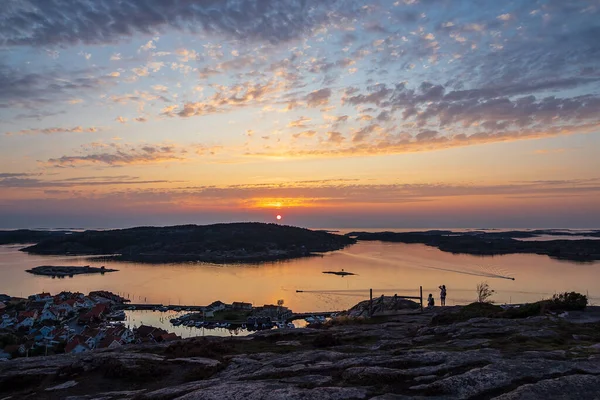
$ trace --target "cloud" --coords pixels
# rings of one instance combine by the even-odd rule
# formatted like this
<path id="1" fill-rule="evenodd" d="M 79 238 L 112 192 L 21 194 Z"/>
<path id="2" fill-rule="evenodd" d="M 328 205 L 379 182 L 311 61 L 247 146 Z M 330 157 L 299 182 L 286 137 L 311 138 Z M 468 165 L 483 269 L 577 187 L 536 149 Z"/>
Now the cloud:
<path id="1" fill-rule="evenodd" d="M 308 131 L 303 131 L 292 135 L 295 139 L 304 138 L 310 138 L 316 135 L 317 132 L 313 130 L 306 130 Z"/>
<path id="2" fill-rule="evenodd" d="M 127 121 L 127 119 L 121 116 L 119 116 L 114 120 L 122 124 L 125 124 Z"/>
<path id="3" fill-rule="evenodd" d="M 338 144 L 342 143 L 345 139 L 342 133 L 334 131 L 330 132 L 327 132 L 327 141 L 331 143 Z"/>
<path id="4" fill-rule="evenodd" d="M 323 2 L 316 0 L 248 0 L 243 2 L 221 1 L 208 1 L 198 2 L 184 1 L 172 3 L 155 0 L 148 1 L 134 0 L 112 1 L 103 3 L 99 6 L 94 2 L 75 0 L 30 0 L 25 3 L 17 4 L 4 10 L 0 25 L 0 44 L 6 46 L 60 46 L 81 44 L 103 44 L 114 43 L 139 33 L 158 32 L 170 29 L 192 32 L 199 30 L 241 40 L 261 40 L 274 43 L 287 41 L 301 36 L 314 27 L 326 22 L 332 16 L 337 15 L 336 10 L 343 11 L 336 2 Z M 153 48 L 149 41 L 145 46 Z"/>
<path id="5" fill-rule="evenodd" d="M 303 117 L 303 116 L 298 119 L 293 121 L 291 121 L 289 122 L 288 127 L 293 128 L 306 128 L 307 126 L 307 122 L 311 121 L 311 118 Z"/>
<path id="6" fill-rule="evenodd" d="M 4 174 L 0 173 L 0 188 L 68 188 L 86 186 L 143 185 L 162 183 L 175 183 L 179 181 L 159 180 L 146 180 L 131 176 L 126 175 L 116 176 L 88 176 L 55 180 L 57 179 L 24 178 L 32 174 Z"/>
<path id="7" fill-rule="evenodd" d="M 108 78 L 103 74 L 99 77 L 93 77 L 99 69 L 93 68 L 67 71 L 57 68 L 39 72 L 29 72 L 26 67 L 12 68 L 0 63 L 0 108 L 14 108 L 19 107 L 38 108 L 42 105 L 52 104 L 58 101 L 65 101 L 70 100 L 81 91 L 91 91 L 103 87 L 114 85 L 113 78 Z"/>
<path id="8" fill-rule="evenodd" d="M 47 160 L 46 165 L 57 167 L 71 167 L 97 165 L 116 166 L 146 164 L 152 164 L 166 162 L 181 161 L 185 159 L 186 150 L 169 144 L 161 145 L 149 145 L 133 146 L 113 144 L 107 148 L 112 151 L 99 152 L 95 152 L 91 154 L 70 156 L 63 156 L 59 158 L 52 158 Z M 106 149 L 106 145 L 99 148 Z"/>
<path id="9" fill-rule="evenodd" d="M 328 104 L 332 93 L 331 89 L 326 88 L 324 89 L 317 90 L 310 93 L 306 96 L 306 100 L 308 107 L 318 107 L 323 106 Z"/>
<path id="10" fill-rule="evenodd" d="M 182 107 L 170 108 L 165 108 L 161 111 L 163 115 L 184 117 L 199 116 L 223 112 L 229 112 L 236 108 L 259 105 L 272 99 L 272 96 L 280 92 L 284 89 L 285 84 L 274 80 L 270 80 L 264 83 L 250 82 L 245 82 L 231 86 L 223 86 L 215 85 L 216 90 L 214 94 L 204 101 L 184 103 Z M 180 110 L 175 112 L 176 108 Z"/>
<path id="11" fill-rule="evenodd" d="M 149 40 L 147 43 L 141 46 L 140 47 L 138 51 L 139 52 L 153 50 L 151 49 L 156 49 L 156 45 L 154 44 L 153 40 Z"/>
<path id="12" fill-rule="evenodd" d="M 28 135 L 43 134 L 66 133 L 93 133 L 99 131 L 99 129 L 95 127 L 87 127 L 75 126 L 77 127 L 68 128 L 54 127 L 48 128 L 28 129 L 12 132 L 6 132 L 5 135 Z"/>

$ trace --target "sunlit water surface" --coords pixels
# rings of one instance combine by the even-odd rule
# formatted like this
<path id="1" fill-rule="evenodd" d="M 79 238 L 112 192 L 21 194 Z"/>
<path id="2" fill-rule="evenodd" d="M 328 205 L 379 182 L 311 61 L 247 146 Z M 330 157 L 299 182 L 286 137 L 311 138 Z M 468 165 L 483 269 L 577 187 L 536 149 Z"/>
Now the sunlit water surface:
<path id="1" fill-rule="evenodd" d="M 42 291 L 54 293 L 64 290 L 86 292 L 104 289 L 123 295 L 136 303 L 153 303 L 191 305 L 206 305 L 215 300 L 251 302 L 255 305 L 274 304 L 280 299 L 295 312 L 345 309 L 368 297 L 368 289 L 373 288 L 375 297 L 382 294 L 417 295 L 421 285 L 426 296 L 429 292 L 437 295 L 439 285 L 445 284 L 448 292 L 447 305 L 468 303 L 475 299 L 475 287 L 479 282 L 487 281 L 496 292 L 493 298 L 497 303 L 518 303 L 540 300 L 562 291 L 577 291 L 588 294 L 592 302 L 600 303 L 600 262 L 582 263 L 555 260 L 545 256 L 523 254 L 488 257 L 465 255 L 453 255 L 425 245 L 373 242 L 360 242 L 341 251 L 331 252 L 321 256 L 257 265 L 217 265 L 197 263 L 183 263 L 156 265 L 108 261 L 102 263 L 89 261 L 84 257 L 46 256 L 31 255 L 18 251 L 23 246 L 0 246 L 0 292 L 15 296 L 23 296 Z M 84 275 L 61 279 L 28 274 L 25 270 L 39 265 L 106 266 L 120 271 L 103 275 Z M 321 273 L 342 269 L 357 275 L 343 277 Z M 503 277 L 515 277 L 514 281 Z"/>

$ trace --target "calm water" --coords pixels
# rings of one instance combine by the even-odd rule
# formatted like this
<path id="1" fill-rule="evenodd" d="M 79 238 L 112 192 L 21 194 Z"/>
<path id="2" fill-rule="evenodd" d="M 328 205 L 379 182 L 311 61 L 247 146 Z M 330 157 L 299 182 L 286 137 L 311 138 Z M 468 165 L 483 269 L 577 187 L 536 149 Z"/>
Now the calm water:
<path id="1" fill-rule="evenodd" d="M 15 296 L 23 296 L 42 291 L 54 293 L 65 290 L 86 292 L 103 289 L 121 294 L 135 302 L 192 305 L 206 305 L 215 300 L 251 302 L 255 305 L 274 304 L 280 299 L 295 312 L 345 309 L 368 297 L 368 289 L 373 287 L 375 296 L 383 294 L 418 295 L 419 286 L 423 286 L 424 295 L 431 293 L 437 296 L 439 285 L 446 284 L 448 291 L 447 305 L 468 303 L 475 299 L 475 286 L 482 281 L 487 281 L 496 292 L 493 300 L 499 303 L 513 303 L 535 301 L 561 291 L 577 291 L 589 294 L 592 302 L 600 305 L 600 262 L 583 264 L 556 260 L 536 255 L 512 255 L 489 257 L 449 254 L 424 245 L 371 242 L 361 242 L 343 250 L 316 257 L 258 265 L 219 265 L 188 263 L 157 265 L 116 262 L 91 262 L 82 257 L 48 256 L 31 255 L 18 251 L 21 246 L 0 246 L 0 292 Z M 39 265 L 104 266 L 121 270 L 103 275 L 78 276 L 62 279 L 30 275 L 25 270 Z M 341 269 L 358 275 L 343 277 L 325 274 L 321 272 Z M 514 281 L 502 277 L 515 277 Z"/>

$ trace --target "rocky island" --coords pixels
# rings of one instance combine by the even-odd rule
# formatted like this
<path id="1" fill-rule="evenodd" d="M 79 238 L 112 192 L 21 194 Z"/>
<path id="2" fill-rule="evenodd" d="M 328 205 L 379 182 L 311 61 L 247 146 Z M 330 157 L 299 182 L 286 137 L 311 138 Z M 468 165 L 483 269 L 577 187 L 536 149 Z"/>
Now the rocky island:
<path id="1" fill-rule="evenodd" d="M 560 232 L 549 230 L 495 232 L 481 231 L 458 232 L 439 230 L 420 232 L 351 232 L 346 235 L 359 240 L 376 240 L 386 242 L 411 243 L 419 243 L 438 248 L 446 252 L 486 256 L 523 253 L 546 255 L 552 258 L 574 261 L 585 262 L 600 260 L 600 231 L 591 231 L 585 235 L 590 239 L 581 239 L 579 233 Z M 555 236 L 570 236 L 574 239 L 542 240 L 517 240 L 521 239 L 533 239 L 540 235 Z"/>
<path id="2" fill-rule="evenodd" d="M 119 260 L 156 263 L 179 262 L 204 262 L 217 263 L 260 262 L 290 259 L 315 255 L 322 252 L 338 250 L 356 242 L 356 240 L 345 236 L 295 227 L 261 223 L 233 223 L 198 226 L 192 225 L 161 227 L 141 227 L 117 230 L 77 232 L 64 236 L 47 238 L 35 245 L 27 247 L 21 250 L 32 254 L 51 255 L 85 255 L 109 257 Z"/>
<path id="3" fill-rule="evenodd" d="M 14 359 L 0 363 L 0 397 L 15 399 L 170 399 L 237 400 L 322 399 L 329 400 L 359 399 L 382 400 L 420 399 L 493 399 L 497 400 L 575 398 L 582 400 L 597 399 L 600 382 L 600 311 L 597 306 L 579 310 L 561 311 L 552 307 L 552 302 L 528 305 L 517 311 L 508 311 L 492 304 L 476 303 L 463 307 L 433 308 L 422 313 L 417 311 L 418 305 L 404 302 L 396 314 L 363 318 L 361 307 L 356 307 L 345 315 L 315 327 L 264 331 L 242 338 L 202 337 L 163 343 L 131 345 L 76 354 Z M 386 298 L 382 312 L 399 307 L 392 298 Z"/>
<path id="4" fill-rule="evenodd" d="M 119 270 L 113 269 L 108 269 L 103 266 L 102 267 L 78 266 L 39 266 L 25 271 L 37 275 L 42 275 L 46 276 L 59 277 L 71 276 L 82 274 L 103 274 L 109 272 L 116 272 Z"/>

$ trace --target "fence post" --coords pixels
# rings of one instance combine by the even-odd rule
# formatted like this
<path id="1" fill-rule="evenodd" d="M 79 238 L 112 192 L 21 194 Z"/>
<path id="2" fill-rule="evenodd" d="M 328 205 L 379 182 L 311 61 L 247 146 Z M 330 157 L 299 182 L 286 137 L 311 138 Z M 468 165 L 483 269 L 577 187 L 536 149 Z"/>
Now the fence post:
<path id="1" fill-rule="evenodd" d="M 373 313 L 373 291 L 371 287 L 370 291 L 370 295 L 369 310 L 369 317 L 372 317 Z"/>
<path id="2" fill-rule="evenodd" d="M 420 286 L 420 304 L 421 312 L 423 312 L 423 295 L 422 286 Z"/>

